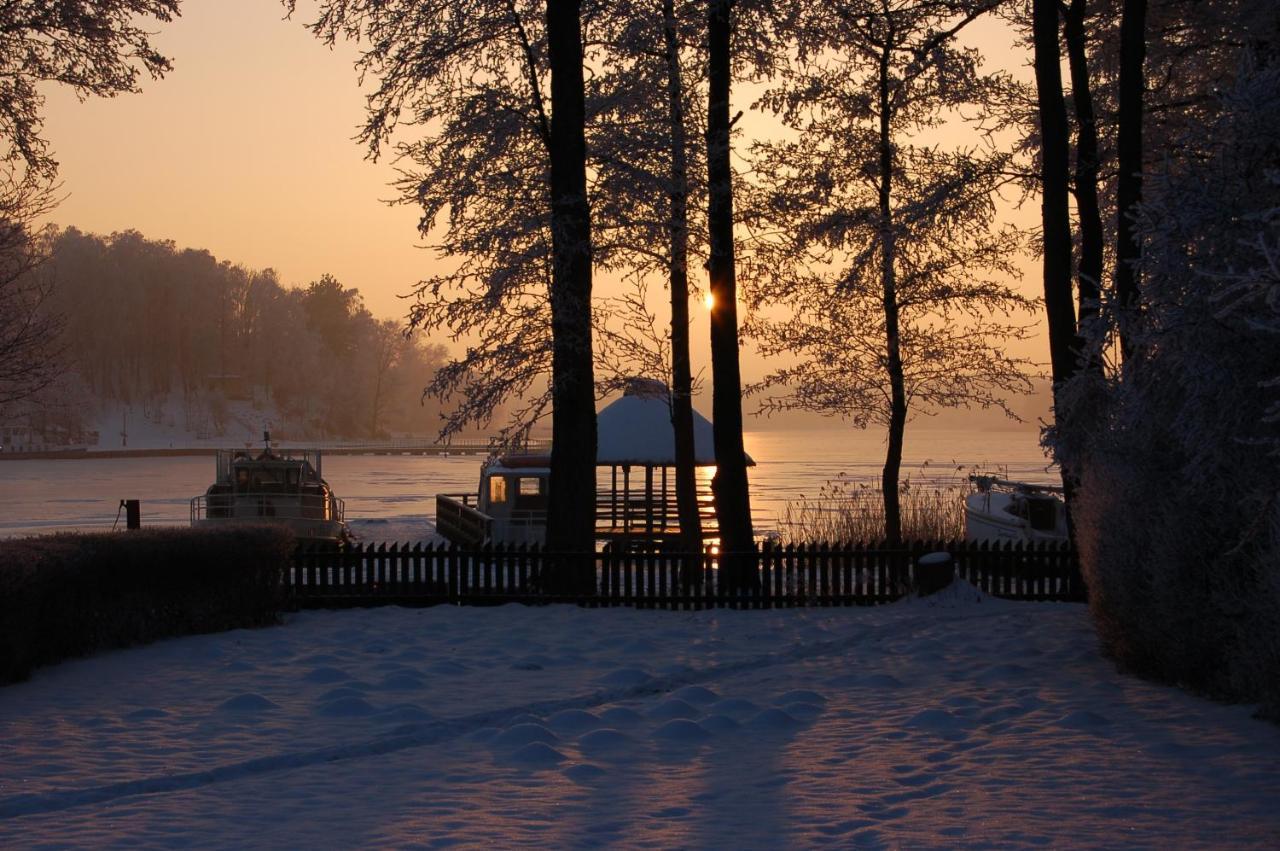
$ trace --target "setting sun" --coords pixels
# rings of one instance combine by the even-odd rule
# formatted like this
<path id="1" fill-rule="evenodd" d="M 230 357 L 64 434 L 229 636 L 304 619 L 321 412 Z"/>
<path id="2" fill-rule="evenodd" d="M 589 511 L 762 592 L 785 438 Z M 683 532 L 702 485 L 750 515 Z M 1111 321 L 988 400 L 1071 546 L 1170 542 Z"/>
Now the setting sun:
<path id="1" fill-rule="evenodd" d="M 704 306 L 709 310 L 713 309 L 715 305 L 715 299 L 714 294 L 707 290 L 703 297 Z"/>

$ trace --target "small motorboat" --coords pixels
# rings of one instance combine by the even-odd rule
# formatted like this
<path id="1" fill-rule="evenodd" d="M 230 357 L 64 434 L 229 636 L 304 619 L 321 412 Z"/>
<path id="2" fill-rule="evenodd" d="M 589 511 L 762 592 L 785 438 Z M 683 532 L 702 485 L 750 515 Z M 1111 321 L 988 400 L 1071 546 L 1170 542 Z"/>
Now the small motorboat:
<path id="1" fill-rule="evenodd" d="M 1067 517 L 1061 487 L 1006 480 L 992 475 L 970 475 L 974 490 L 965 497 L 966 540 L 973 542 L 989 541 L 1050 542 L 1064 542 L 1068 540 Z"/>
<path id="2" fill-rule="evenodd" d="M 256 455 L 247 450 L 218 450 L 216 457 L 216 478 L 205 494 L 191 499 L 191 525 L 208 527 L 240 523 L 273 523 L 288 526 L 300 541 L 341 541 L 350 537 L 344 518 L 344 504 L 334 494 L 322 475 L 322 457 L 319 449 L 274 450 L 266 433 L 264 449 Z"/>

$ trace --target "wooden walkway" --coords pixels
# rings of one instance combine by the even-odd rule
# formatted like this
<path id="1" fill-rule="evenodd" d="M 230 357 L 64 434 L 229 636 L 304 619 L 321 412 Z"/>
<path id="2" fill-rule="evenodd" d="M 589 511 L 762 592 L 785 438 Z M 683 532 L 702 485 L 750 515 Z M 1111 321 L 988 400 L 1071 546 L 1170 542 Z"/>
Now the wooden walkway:
<path id="1" fill-rule="evenodd" d="M 720 607 L 743 608 L 872 605 L 899 600 L 917 587 L 917 561 L 928 553 L 949 552 L 956 575 L 992 596 L 1015 600 L 1084 601 L 1087 595 L 1074 552 L 1064 545 L 990 545 L 959 542 L 912 542 L 894 548 L 881 544 L 821 544 L 784 547 L 766 544 L 744 555 L 758 580 L 747 587 L 726 588 L 719 567 L 720 556 L 709 550 L 691 563 L 677 554 L 613 551 L 585 554 L 552 553 L 528 546 L 464 549 L 452 546 L 357 545 L 344 549 L 310 547 L 299 550 L 287 580 L 291 604 L 298 608 L 331 608 L 388 605 L 476 605 L 570 603 L 593 607 L 614 606 L 687 610 Z M 568 573 L 584 578 L 570 594 L 556 588 L 551 581 Z"/>

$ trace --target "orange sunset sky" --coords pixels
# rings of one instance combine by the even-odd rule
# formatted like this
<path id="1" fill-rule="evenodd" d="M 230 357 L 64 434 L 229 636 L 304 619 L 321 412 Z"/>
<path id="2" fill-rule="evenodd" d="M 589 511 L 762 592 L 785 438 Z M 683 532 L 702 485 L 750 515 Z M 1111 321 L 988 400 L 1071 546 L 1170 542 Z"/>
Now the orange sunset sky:
<path id="1" fill-rule="evenodd" d="M 357 52 L 348 43 L 329 50 L 303 28 L 312 6 L 304 0 L 295 19 L 287 21 L 277 0 L 184 0 L 182 18 L 158 29 L 153 43 L 173 61 L 174 69 L 163 81 L 144 80 L 142 94 L 81 102 L 68 90 L 48 87 L 45 132 L 61 165 L 62 201 L 50 221 L 101 234 L 133 228 L 150 238 L 172 240 L 181 247 L 205 248 L 223 260 L 255 268 L 274 267 L 285 285 L 301 286 L 327 272 L 361 292 L 370 311 L 381 317 L 404 317 L 408 305 L 399 297 L 430 272 L 435 261 L 417 235 L 417 207 L 387 205 L 395 166 L 387 160 L 372 164 L 353 137 L 364 116 L 364 102 L 352 65 Z M 1001 23 L 978 24 L 968 38 L 983 47 L 991 63 L 1008 63 L 1009 71 L 1025 75 L 1025 57 Z M 707 364 L 706 312 L 700 299 L 693 305 L 695 360 Z M 1030 295 L 1039 294 L 1038 262 L 1027 258 L 1021 288 Z M 1019 354 L 1047 362 L 1047 345 L 1041 332 Z M 745 136 L 770 132 L 770 119 L 749 116 L 744 121 Z M 748 381 L 764 372 L 758 357 L 744 351 L 744 376 Z M 1031 203 L 1011 213 L 1024 223 L 1038 218 L 1038 205 Z M 747 109 L 751 95 L 741 91 L 735 108 Z M 608 293 L 614 282 L 600 279 L 596 290 Z"/>

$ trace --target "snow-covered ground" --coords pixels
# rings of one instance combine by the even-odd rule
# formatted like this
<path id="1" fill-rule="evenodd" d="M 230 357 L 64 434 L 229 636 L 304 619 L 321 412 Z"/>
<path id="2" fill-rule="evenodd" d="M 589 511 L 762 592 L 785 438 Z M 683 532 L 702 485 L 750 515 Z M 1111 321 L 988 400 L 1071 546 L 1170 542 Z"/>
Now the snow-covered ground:
<path id="1" fill-rule="evenodd" d="M 0 691 L 0 848 L 36 845 L 211 847 L 708 847 L 712 848 L 1025 846 L 1118 847 L 1275 847 L 1280 838 L 1280 729 L 1250 718 L 1248 707 L 1227 707 L 1120 675 L 1098 655 L 1084 606 L 1007 603 L 959 586 L 930 601 L 908 601 L 876 609 L 679 613 L 544 607 L 383 609 L 297 614 L 282 627 L 187 638 L 64 664 Z"/>

